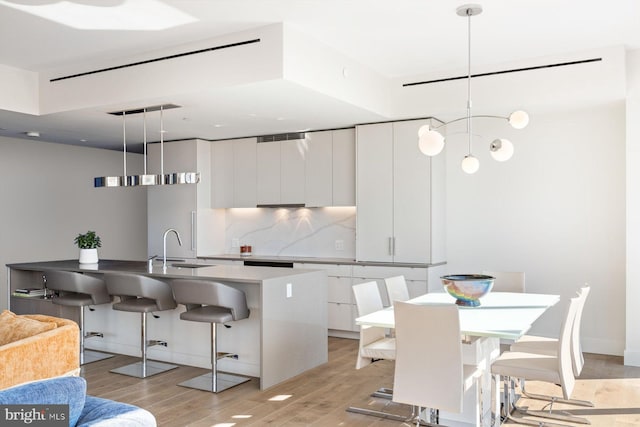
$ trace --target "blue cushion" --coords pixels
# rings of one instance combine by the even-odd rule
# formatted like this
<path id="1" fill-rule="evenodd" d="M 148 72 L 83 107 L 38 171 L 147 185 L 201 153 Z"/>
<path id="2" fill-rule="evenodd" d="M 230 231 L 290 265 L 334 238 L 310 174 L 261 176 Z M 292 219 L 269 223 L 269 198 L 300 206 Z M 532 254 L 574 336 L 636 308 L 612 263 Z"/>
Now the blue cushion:
<path id="1" fill-rule="evenodd" d="M 21 385 L 0 391 L 0 404 L 31 404 L 35 405 L 48 404 L 69 404 L 69 426 L 75 426 L 85 405 L 86 387 L 86 382 L 84 378 L 80 377 L 58 377 L 51 379 L 43 380 Z"/>
<path id="2" fill-rule="evenodd" d="M 87 395 L 85 405 L 76 427 L 99 426 L 135 427 L 146 426 L 156 427 L 156 422 L 155 417 L 149 412 L 136 406 Z"/>

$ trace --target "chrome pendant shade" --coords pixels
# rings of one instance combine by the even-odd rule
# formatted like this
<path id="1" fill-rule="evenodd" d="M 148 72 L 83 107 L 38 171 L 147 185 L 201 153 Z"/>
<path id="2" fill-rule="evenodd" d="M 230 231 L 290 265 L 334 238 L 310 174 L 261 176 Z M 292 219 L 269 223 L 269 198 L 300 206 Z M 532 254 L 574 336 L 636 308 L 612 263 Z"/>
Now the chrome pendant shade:
<path id="1" fill-rule="evenodd" d="M 468 174 L 472 174 L 478 171 L 480 165 L 479 161 L 472 153 L 472 119 L 479 118 L 494 118 L 506 120 L 514 129 L 523 129 L 529 123 L 529 117 L 527 113 L 519 110 L 512 113 L 507 117 L 491 115 L 472 115 L 471 84 L 471 17 L 482 13 L 482 7 L 477 4 L 468 4 L 456 8 L 457 15 L 468 18 L 468 62 L 467 85 L 467 115 L 447 122 L 435 119 L 439 124 L 433 127 L 425 125 L 418 130 L 418 143 L 420 151 L 424 154 L 430 156 L 438 155 L 444 148 L 446 139 L 437 129 L 459 121 L 465 120 L 467 124 L 466 132 L 468 136 L 468 151 L 461 163 L 462 170 Z M 511 158 L 514 152 L 513 144 L 508 139 L 500 138 L 490 143 L 489 150 L 492 157 L 498 161 L 505 161 Z"/>
<path id="2" fill-rule="evenodd" d="M 94 178 L 94 187 L 98 188 L 105 187 L 125 187 L 148 186 L 164 185 L 187 184 L 196 184 L 200 181 L 200 176 L 199 172 L 173 172 L 168 174 L 164 174 L 164 138 L 163 113 L 165 109 L 174 108 L 178 108 L 178 106 L 173 104 L 164 104 L 164 105 L 145 107 L 141 109 L 132 110 L 110 113 L 116 115 L 121 115 L 123 120 L 123 176 L 107 176 Z M 143 174 L 137 175 L 127 175 L 126 115 L 143 113 L 143 140 L 144 170 Z M 146 112 L 159 111 L 160 115 L 160 174 L 151 174 L 147 173 L 147 155 Z"/>

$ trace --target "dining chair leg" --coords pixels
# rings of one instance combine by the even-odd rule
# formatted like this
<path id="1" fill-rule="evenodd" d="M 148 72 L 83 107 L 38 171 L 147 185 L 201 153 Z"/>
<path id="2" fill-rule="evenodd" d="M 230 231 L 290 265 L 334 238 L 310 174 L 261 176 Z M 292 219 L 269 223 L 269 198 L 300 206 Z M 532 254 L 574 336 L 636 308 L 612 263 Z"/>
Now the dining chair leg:
<path id="1" fill-rule="evenodd" d="M 515 411 L 525 416 L 534 416 L 548 418 L 548 416 L 544 416 L 537 414 L 533 414 L 529 411 L 519 407 L 513 401 L 512 392 L 511 394 L 513 378 L 505 377 L 504 380 L 503 389 L 504 409 L 503 422 L 511 422 L 516 424 L 527 425 L 537 427 L 573 427 L 567 424 L 553 423 L 553 422 L 538 420 L 533 420 L 522 418 L 518 418 L 511 416 Z"/>
<path id="2" fill-rule="evenodd" d="M 567 399 L 541 394 L 530 393 L 525 390 L 525 380 L 521 378 L 520 382 L 520 386 L 523 397 L 524 396 L 531 399 L 546 401 L 565 404 L 569 404 L 578 406 L 589 407 L 594 407 L 593 402 L 587 400 L 571 399 Z"/>

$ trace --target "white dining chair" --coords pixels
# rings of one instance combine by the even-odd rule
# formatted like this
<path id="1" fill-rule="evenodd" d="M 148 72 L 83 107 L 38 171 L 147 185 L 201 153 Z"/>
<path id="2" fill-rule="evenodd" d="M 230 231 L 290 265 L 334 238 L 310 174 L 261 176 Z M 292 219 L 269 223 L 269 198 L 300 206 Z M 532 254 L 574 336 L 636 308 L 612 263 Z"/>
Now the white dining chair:
<path id="1" fill-rule="evenodd" d="M 590 291 L 590 287 L 587 284 L 578 291 L 578 306 L 571 332 L 571 355 L 573 372 L 575 377 L 579 377 L 584 366 L 584 359 L 581 344 L 581 321 L 586 301 Z M 554 338 L 531 335 L 524 335 L 513 344 L 511 345 L 510 350 L 515 351 L 557 356 L 558 348 L 558 338 Z M 522 386 L 522 394 L 529 398 L 549 401 L 553 400 L 557 402 L 577 405 L 582 406 L 592 407 L 593 403 L 589 401 L 572 399 L 567 400 L 540 394 L 535 394 L 526 392 L 523 382 Z"/>
<path id="2" fill-rule="evenodd" d="M 410 299 L 408 287 L 404 275 L 385 278 L 385 286 L 389 302 L 389 305 L 393 306 L 394 301 L 406 301 Z"/>
<path id="3" fill-rule="evenodd" d="M 387 336 L 385 328 L 370 326 L 360 326 L 360 334 L 358 356 L 355 369 L 359 369 L 370 364 L 374 361 L 380 359 L 395 359 L 395 339 Z M 363 316 L 370 313 L 380 310 L 384 308 L 377 283 L 374 281 L 354 285 L 352 287 L 359 316 Z"/>
<path id="4" fill-rule="evenodd" d="M 394 302 L 394 309 L 396 336 L 396 357 L 392 401 L 418 407 L 418 416 L 415 420 L 417 426 L 421 424 L 420 415 L 423 408 L 428 408 L 432 419 L 426 421 L 438 426 L 440 410 L 456 413 L 463 412 L 463 394 L 476 383 L 480 388 L 481 369 L 471 365 L 462 365 L 462 345 L 458 307 L 453 304 L 420 305 L 403 302 Z M 482 403 L 482 393 L 478 390 L 478 404 L 480 408 L 475 425 L 481 425 Z"/>
<path id="5" fill-rule="evenodd" d="M 490 271 L 483 271 L 482 274 L 491 276 L 495 278 L 492 291 L 499 292 L 514 292 L 525 293 L 525 272 Z"/>
<path id="6" fill-rule="evenodd" d="M 564 400 L 570 399 L 575 383 L 575 378 L 573 373 L 571 353 L 571 332 L 578 308 L 579 302 L 578 296 L 570 299 L 562 325 L 557 345 L 557 352 L 555 356 L 525 352 L 505 351 L 491 364 L 491 371 L 493 375 L 500 376 L 504 381 L 504 389 L 505 415 L 510 421 L 521 424 L 540 425 L 545 424 L 537 421 L 533 424 L 531 420 L 522 420 L 511 416 L 512 411 L 516 411 L 526 416 L 542 417 L 557 420 L 583 424 L 591 424 L 587 419 L 575 416 L 566 412 L 559 413 L 553 411 L 553 404 L 557 399 L 552 401 L 548 408 L 543 411 L 535 411 L 519 407 L 511 398 L 510 385 L 513 379 L 520 379 L 546 382 L 560 386 Z"/>

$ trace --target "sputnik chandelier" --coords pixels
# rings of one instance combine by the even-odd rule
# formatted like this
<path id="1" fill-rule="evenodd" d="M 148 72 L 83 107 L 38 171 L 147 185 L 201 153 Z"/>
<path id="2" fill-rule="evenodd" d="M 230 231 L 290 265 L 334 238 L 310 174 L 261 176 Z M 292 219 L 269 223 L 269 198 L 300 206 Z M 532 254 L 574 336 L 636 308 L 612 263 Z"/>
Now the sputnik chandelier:
<path id="1" fill-rule="evenodd" d="M 418 130 L 419 146 L 422 153 L 429 156 L 435 156 L 443 150 L 445 143 L 445 138 L 437 129 L 458 121 L 466 120 L 467 126 L 466 132 L 468 136 L 468 151 L 461 164 L 462 170 L 471 175 L 479 170 L 479 160 L 472 155 L 472 119 L 479 118 L 495 118 L 507 120 L 514 129 L 521 129 L 527 126 L 530 117 L 523 111 L 515 111 L 507 117 L 491 115 L 472 115 L 471 90 L 471 16 L 479 15 L 482 11 L 481 5 L 475 4 L 468 4 L 456 8 L 457 15 L 468 18 L 468 62 L 467 85 L 467 115 L 447 122 L 442 122 L 433 128 L 426 124 Z M 498 161 L 506 161 L 512 157 L 514 150 L 513 144 L 509 140 L 499 137 L 490 143 L 489 148 L 492 157 Z"/>

